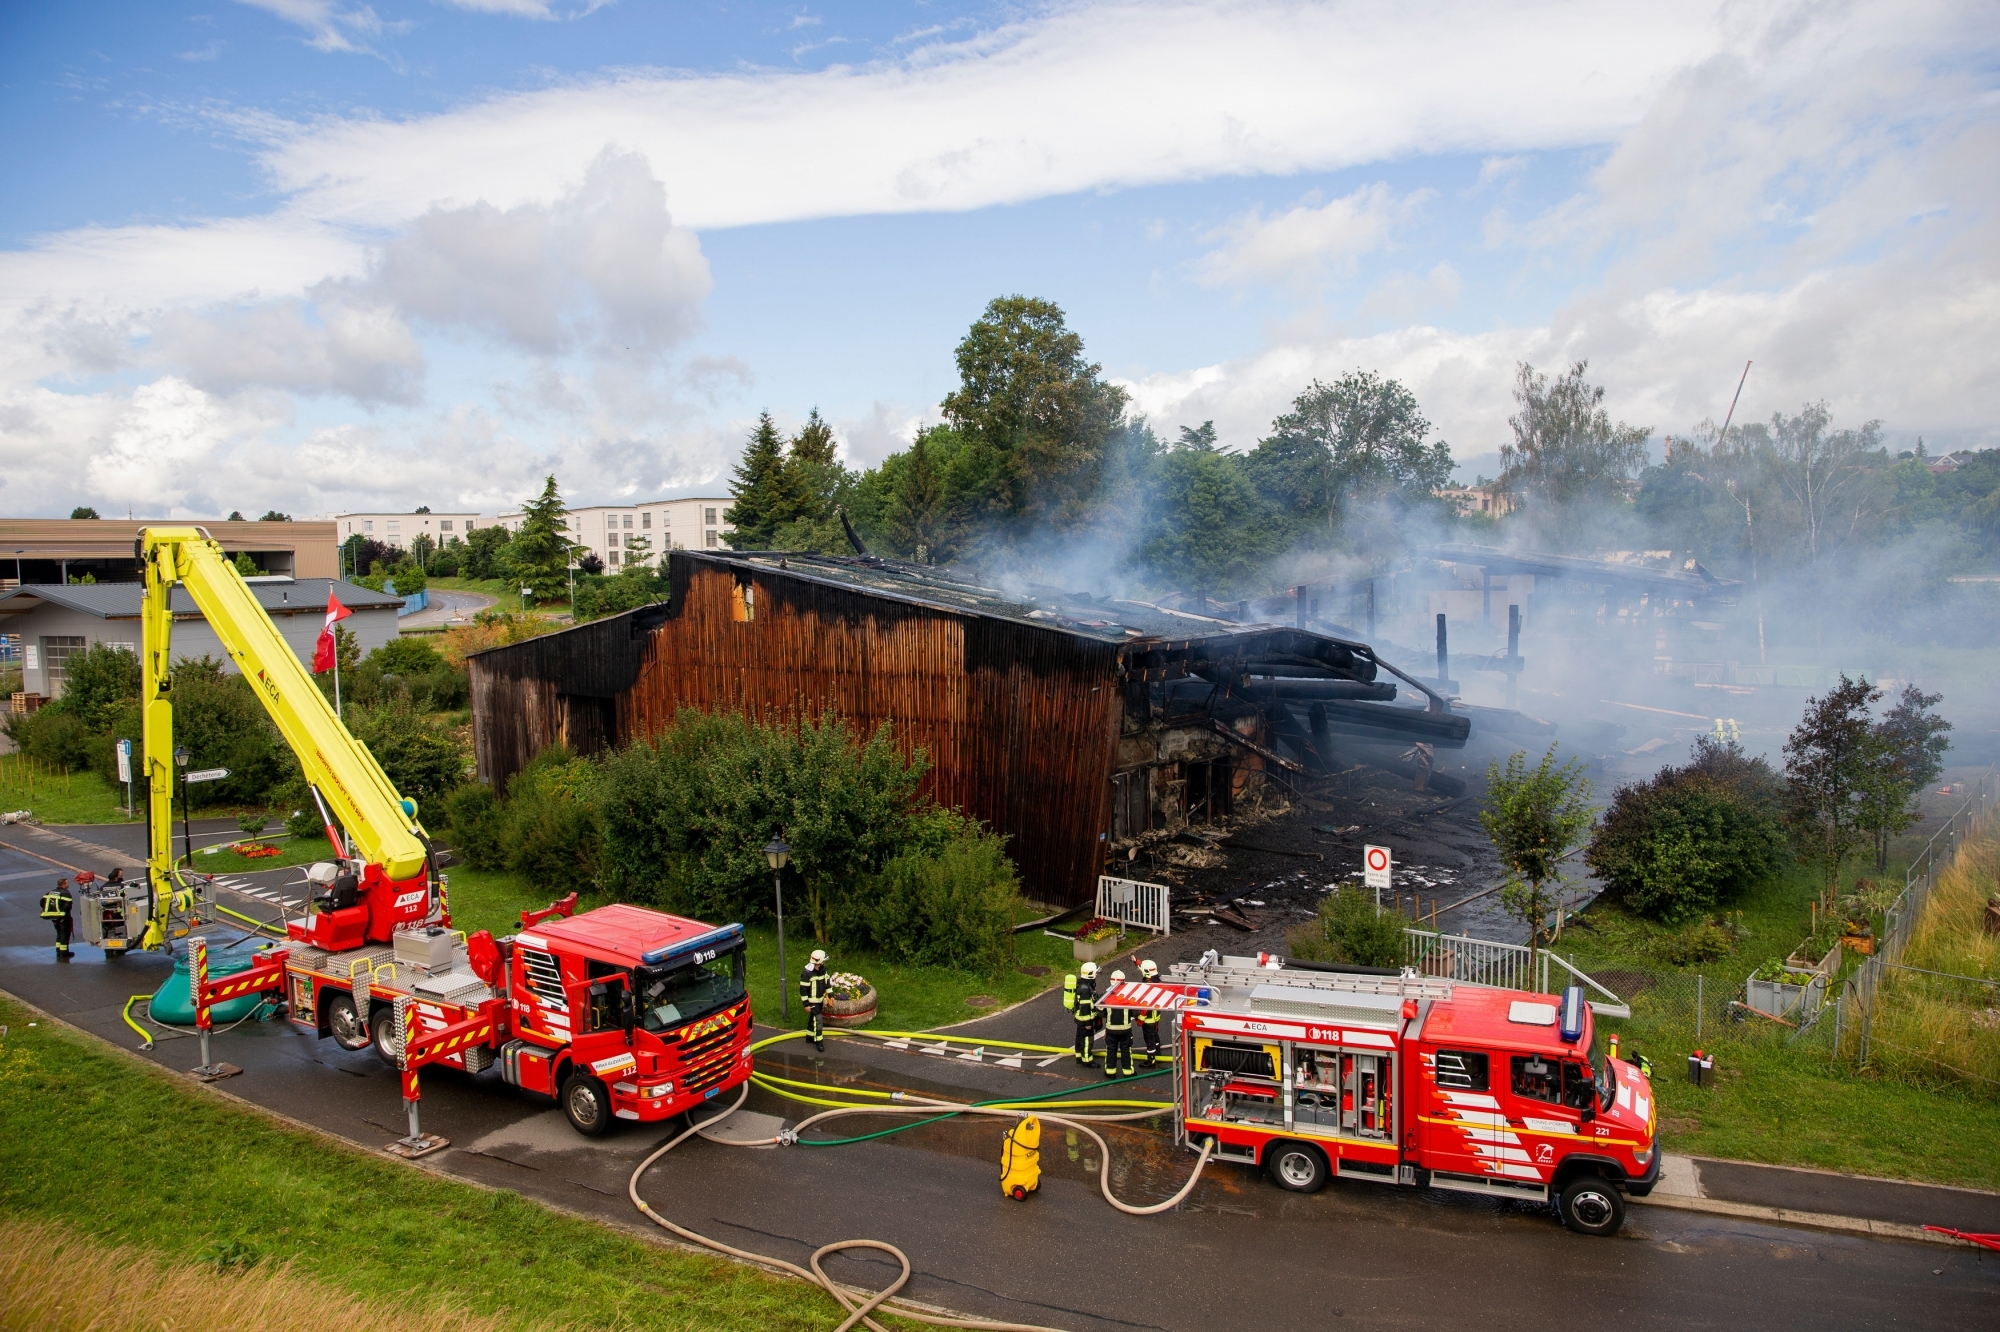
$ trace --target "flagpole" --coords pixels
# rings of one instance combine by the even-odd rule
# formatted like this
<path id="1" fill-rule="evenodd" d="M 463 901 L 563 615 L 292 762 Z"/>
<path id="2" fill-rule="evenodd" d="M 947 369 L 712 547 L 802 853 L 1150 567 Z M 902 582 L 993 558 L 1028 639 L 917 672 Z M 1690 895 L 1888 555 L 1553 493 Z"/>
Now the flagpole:
<path id="1" fill-rule="evenodd" d="M 333 668 L 336 699 L 336 708 L 337 718 L 344 724 L 344 715 L 341 704 L 340 680 L 338 666 L 338 627 L 336 622 L 334 634 Z"/>

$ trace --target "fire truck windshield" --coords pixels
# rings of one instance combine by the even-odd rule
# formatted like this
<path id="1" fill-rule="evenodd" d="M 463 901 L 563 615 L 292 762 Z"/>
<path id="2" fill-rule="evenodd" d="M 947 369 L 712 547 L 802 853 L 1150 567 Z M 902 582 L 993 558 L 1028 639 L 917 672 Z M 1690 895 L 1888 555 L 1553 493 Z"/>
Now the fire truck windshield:
<path id="1" fill-rule="evenodd" d="M 648 1032 L 665 1031 L 710 1014 L 740 999 L 746 991 L 744 952 L 739 948 L 701 964 L 666 968 L 641 967 L 634 970 L 634 984 L 638 999 L 641 1025 Z"/>

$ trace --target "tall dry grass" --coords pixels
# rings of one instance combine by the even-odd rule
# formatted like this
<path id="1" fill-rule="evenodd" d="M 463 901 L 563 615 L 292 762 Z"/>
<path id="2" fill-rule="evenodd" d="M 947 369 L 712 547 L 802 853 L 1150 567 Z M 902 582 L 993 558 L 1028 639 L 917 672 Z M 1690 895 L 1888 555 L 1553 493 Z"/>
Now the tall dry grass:
<path id="1" fill-rule="evenodd" d="M 1888 971 L 1875 1001 L 1870 1060 L 1885 1072 L 1912 1080 L 1956 1083 L 1968 1090 L 2000 1098 L 2000 988 L 1901 969 Z M 1987 901 L 2000 892 L 2000 820 L 1988 818 L 1962 841 L 1951 864 L 1942 872 L 1901 960 L 1905 967 L 2000 982 L 2000 937 L 1984 933 L 1983 920 Z"/>
<path id="2" fill-rule="evenodd" d="M 214 1262 L 164 1261 L 142 1248 L 109 1244 L 53 1223 L 0 1217 L 0 1328 L 7 1332 L 294 1332 L 301 1328 L 395 1328 L 397 1332 L 499 1332 L 513 1324 L 435 1304 L 428 1306 L 360 1299 L 320 1281 L 293 1273 L 288 1264 L 261 1263 L 237 1270 Z"/>

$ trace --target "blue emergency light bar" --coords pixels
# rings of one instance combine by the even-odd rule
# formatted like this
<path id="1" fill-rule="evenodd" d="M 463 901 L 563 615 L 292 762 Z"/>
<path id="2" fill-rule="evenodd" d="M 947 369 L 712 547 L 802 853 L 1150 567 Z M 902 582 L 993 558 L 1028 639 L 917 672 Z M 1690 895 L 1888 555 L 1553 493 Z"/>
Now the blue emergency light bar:
<path id="1" fill-rule="evenodd" d="M 1560 1009 L 1559 1030 L 1561 1039 L 1566 1042 L 1573 1042 L 1579 1039 L 1583 1030 L 1586 1010 L 1583 988 L 1579 985 L 1571 985 L 1564 990 Z"/>
<path id="2" fill-rule="evenodd" d="M 664 948 L 652 950 L 642 955 L 642 961 L 649 966 L 679 959 L 709 949 L 712 956 L 743 942 L 743 925 L 739 923 L 723 926 L 691 938 L 679 941 Z"/>

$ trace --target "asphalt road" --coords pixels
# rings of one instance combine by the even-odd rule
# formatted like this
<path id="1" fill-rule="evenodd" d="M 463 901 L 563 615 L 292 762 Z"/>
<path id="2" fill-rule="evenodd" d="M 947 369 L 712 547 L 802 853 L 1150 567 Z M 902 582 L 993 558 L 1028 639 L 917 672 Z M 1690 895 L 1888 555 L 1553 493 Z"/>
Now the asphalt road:
<path id="1" fill-rule="evenodd" d="M 1635 1208 L 1622 1235 L 1602 1241 L 1568 1234 L 1544 1211 L 1515 1204 L 1343 1182 L 1309 1198 L 1282 1192 L 1243 1167 L 1214 1165 L 1180 1210 L 1150 1219 L 1117 1214 L 1096 1195 L 1096 1148 L 1045 1136 L 1043 1191 L 1025 1204 L 1002 1199 L 997 1188 L 998 1125 L 954 1120 L 876 1142 L 833 1148 L 744 1149 L 693 1140 L 665 1159 L 642 1185 L 653 1205 L 682 1224 L 737 1245 L 801 1262 L 819 1244 L 847 1236 L 884 1238 L 906 1249 L 917 1269 L 911 1295 L 977 1314 L 1080 1329 L 1410 1327 L 1543 1328 L 1554 1322 L 1630 1328 L 1990 1328 L 2000 1291 L 2000 1264 L 1942 1247 L 1796 1229 L 1657 1208 Z M 489 1074 L 426 1073 L 423 1126 L 452 1140 L 427 1166 L 578 1209 L 643 1234 L 650 1230 L 624 1197 L 628 1173 L 666 1134 L 627 1128 L 595 1142 L 575 1136 L 549 1102 L 521 1095 Z M 0 841 L 0 987 L 128 1050 L 138 1043 L 118 1014 L 128 996 L 153 990 L 170 965 L 164 956 L 135 956 L 112 964 L 88 946 L 60 967 L 35 901 L 58 870 L 15 847 L 75 865 L 110 866 L 78 847 L 7 827 Z M 371 1054 L 348 1055 L 277 1020 L 217 1036 L 216 1055 L 246 1069 L 225 1090 L 371 1148 L 404 1132 L 396 1077 Z M 971 1097 L 1055 1089 L 1072 1081 L 1067 1063 L 1021 1067 L 833 1042 L 824 1058 L 795 1043 L 779 1048 L 769 1064 L 789 1076 Z M 1156 1132 L 1114 1130 L 1113 1189 L 1130 1202 L 1164 1198 L 1185 1178 L 1191 1160 Z M 1046 999 L 971 1028 L 1063 1040 L 1061 1011 Z M 171 1069 L 198 1063 L 193 1040 L 163 1038 L 149 1057 Z M 830 1267 L 859 1281 L 882 1280 L 886 1265 L 842 1257 Z M 756 1092 L 747 1113 L 796 1120 L 799 1109 Z"/>

